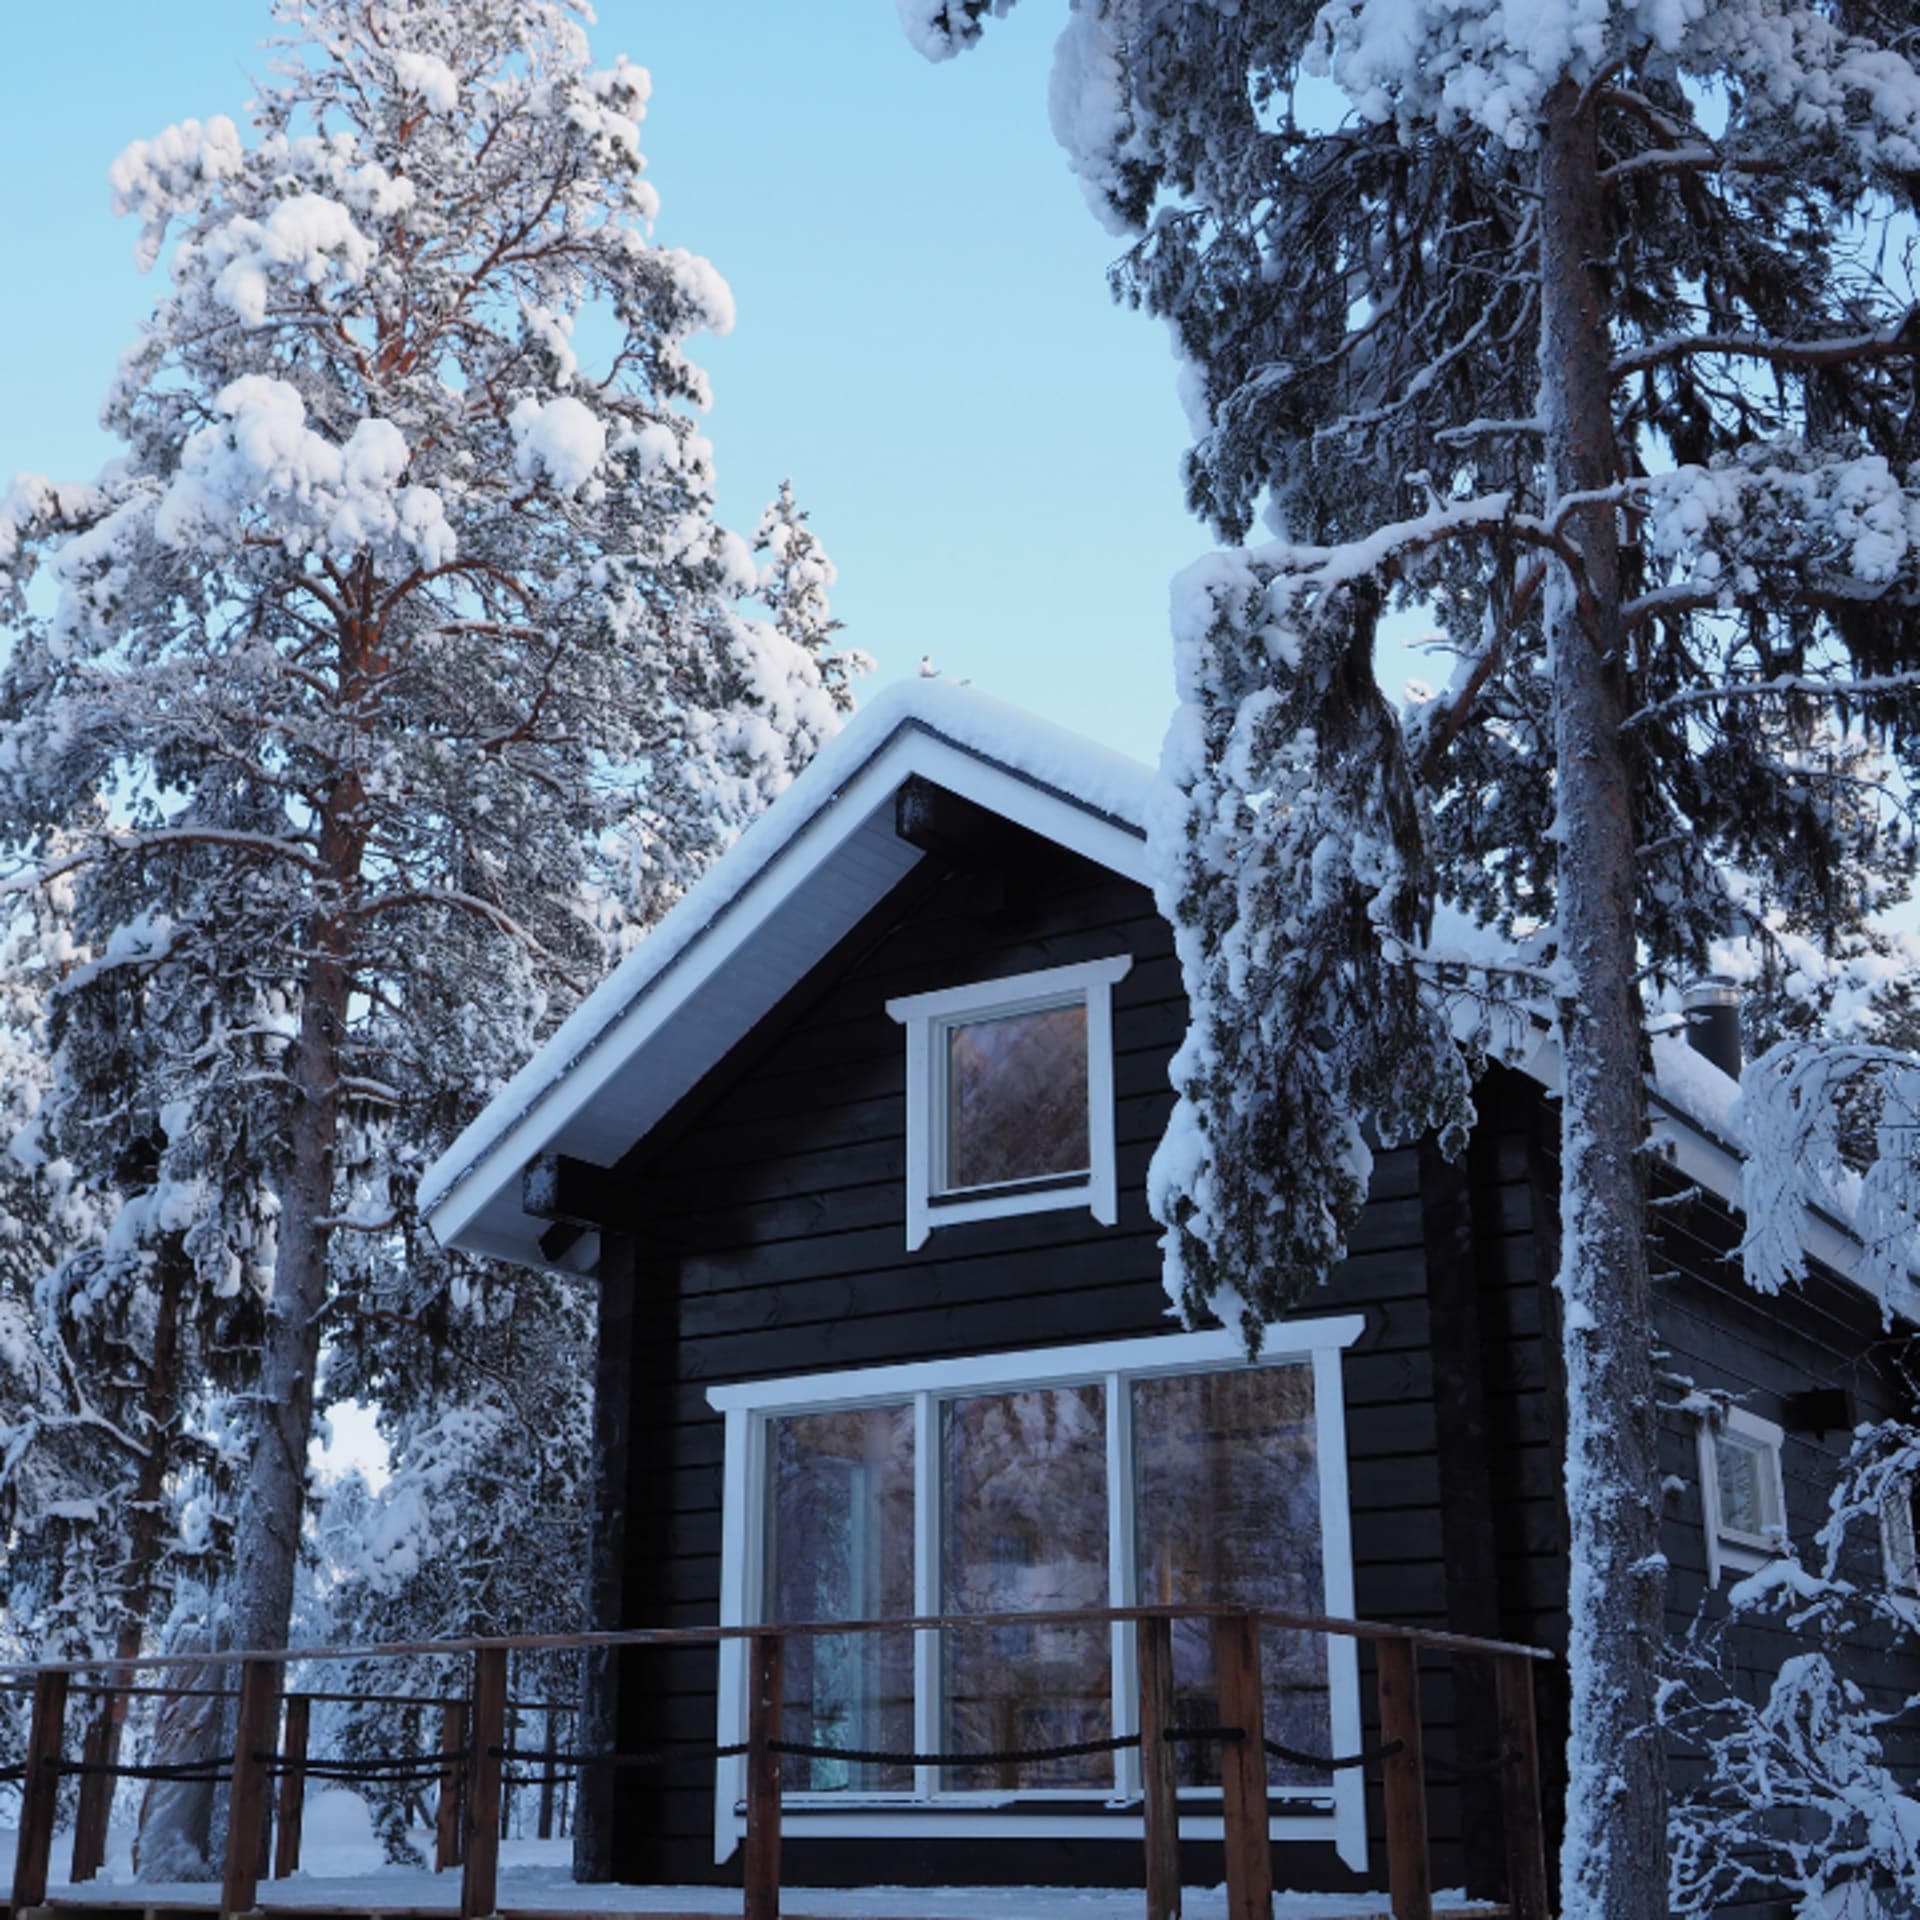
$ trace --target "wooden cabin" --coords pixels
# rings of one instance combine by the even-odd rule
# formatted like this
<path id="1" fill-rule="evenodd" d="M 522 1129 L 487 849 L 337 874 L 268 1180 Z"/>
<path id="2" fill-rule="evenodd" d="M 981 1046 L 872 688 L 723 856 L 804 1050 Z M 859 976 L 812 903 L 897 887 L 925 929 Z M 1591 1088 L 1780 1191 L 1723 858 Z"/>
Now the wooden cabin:
<path id="1" fill-rule="evenodd" d="M 1187 1016 L 1169 928 L 1155 908 L 1144 863 L 1148 770 L 974 692 L 924 681 L 878 695 L 461 1138 L 422 1190 L 434 1230 L 448 1245 L 596 1279 L 601 1299 L 592 1626 L 861 1619 L 1200 1600 L 1368 1618 L 1563 1648 L 1568 1578 L 1556 1292 L 1557 1127 L 1551 1043 L 1482 1080 L 1471 1150 L 1451 1164 L 1428 1143 L 1380 1153 L 1365 1219 L 1325 1293 L 1270 1333 L 1256 1363 L 1225 1330 L 1186 1330 L 1170 1312 L 1144 1186 Z M 1139 1755 L 1121 1751 L 929 1766 L 924 1755 L 1070 1749 L 1132 1726 L 1132 1637 L 1100 1625 L 818 1639 L 788 1653 L 786 1773 L 784 1878 L 791 1884 L 1129 1884 L 1140 1876 Z M 1660 1210 L 1660 1331 L 1677 1406 L 1665 1422 L 1665 1531 L 1676 1629 L 1781 1529 L 1803 1541 L 1818 1527 L 1850 1427 L 1902 1404 L 1883 1309 L 1852 1281 L 1846 1233 L 1814 1222 L 1815 1275 L 1792 1297 L 1756 1298 L 1737 1272 L 1736 1157 L 1701 1110 L 1720 1076 L 1695 1062 L 1655 1096 L 1661 1192 L 1696 1197 Z M 637 1763 L 602 1774 L 581 1877 L 683 1884 L 739 1875 L 741 1763 L 744 1655 L 738 1647 L 626 1653 L 595 1674 L 601 1738 Z M 1276 1884 L 1326 1891 L 1382 1885 L 1381 1814 L 1362 1767 L 1327 1768 L 1375 1740 L 1368 1651 L 1352 1642 L 1269 1631 L 1264 1652 L 1267 1731 L 1302 1756 L 1268 1772 Z M 1491 1689 L 1466 1660 L 1424 1667 L 1436 1885 L 1496 1891 L 1501 1878 Z M 1187 1879 L 1218 1879 L 1218 1755 L 1182 1748 Z M 1204 1634 L 1176 1635 L 1176 1713 L 1210 1716 L 1211 1654 Z M 1557 1665 L 1538 1684 L 1551 1828 L 1567 1706 Z"/>

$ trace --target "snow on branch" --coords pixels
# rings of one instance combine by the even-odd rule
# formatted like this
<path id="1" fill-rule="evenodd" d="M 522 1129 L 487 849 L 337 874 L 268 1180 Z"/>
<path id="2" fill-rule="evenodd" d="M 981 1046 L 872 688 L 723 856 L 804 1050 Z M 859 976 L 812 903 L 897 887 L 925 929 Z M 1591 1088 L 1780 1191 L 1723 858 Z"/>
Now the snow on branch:
<path id="1" fill-rule="evenodd" d="M 1748 1282 L 1768 1295 L 1804 1277 L 1803 1208 L 1818 1208 L 1852 1226 L 1861 1243 L 1861 1275 L 1891 1315 L 1893 1303 L 1910 1286 L 1916 1254 L 1920 1254 L 1920 1057 L 1887 1046 L 1792 1039 L 1778 1043 L 1744 1069 L 1732 1120 L 1746 1147 L 1742 1200 L 1747 1226 L 1741 1249 Z M 1876 1150 L 1864 1171 L 1856 1169 L 1861 1133 L 1870 1133 Z"/>
<path id="2" fill-rule="evenodd" d="M 1614 359 L 1613 372 L 1617 379 L 1689 358 L 1714 357 L 1752 359 L 1777 367 L 1812 368 L 1890 359 L 1910 359 L 1920 356 L 1920 308 L 1913 309 L 1896 324 L 1873 332 L 1803 341 L 1781 339 L 1749 333 L 1676 333 L 1628 350 Z"/>

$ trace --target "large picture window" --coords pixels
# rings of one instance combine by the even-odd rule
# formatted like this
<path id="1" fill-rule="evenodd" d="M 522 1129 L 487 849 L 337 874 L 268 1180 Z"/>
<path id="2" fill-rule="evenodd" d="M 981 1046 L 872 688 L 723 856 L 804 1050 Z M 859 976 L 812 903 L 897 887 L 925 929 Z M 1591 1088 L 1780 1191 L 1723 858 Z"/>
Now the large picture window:
<path id="1" fill-rule="evenodd" d="M 1084 1205 L 1105 1225 L 1117 1221 L 1110 989 L 1132 966 L 1126 955 L 890 1000 L 886 1011 L 907 1030 L 907 1245 L 916 1249 L 941 1224 Z"/>
<path id="2" fill-rule="evenodd" d="M 1352 1615 L 1339 1355 L 1362 1325 L 1350 1317 L 1275 1327 L 1260 1362 L 1248 1364 L 1235 1334 L 1203 1333 L 760 1382 L 709 1392 L 727 1422 L 722 1621 L 737 1624 L 1076 1612 L 1137 1604 L 1223 1603 L 1305 1614 Z M 782 1762 L 792 1832 L 1110 1834 L 1138 1831 L 1139 1755 L 1129 1750 L 1020 1761 L 1017 1751 L 1095 1743 L 1139 1728 L 1133 1627 L 1065 1620 L 794 1638 L 785 1664 L 786 1738 L 821 1751 Z M 1270 1738 L 1307 1755 L 1353 1752 L 1361 1738 L 1354 1642 L 1269 1627 L 1263 1637 L 1265 1709 Z M 1364 1845 L 1358 1774 L 1275 1758 L 1268 1769 L 1277 1837 L 1332 1838 L 1357 1865 Z M 1210 1630 L 1200 1619 L 1175 1625 L 1175 1722 L 1209 1727 L 1218 1715 Z M 1219 1832 L 1217 1751 L 1197 1742 L 1181 1746 L 1182 1831 L 1200 1838 Z M 742 1738 L 744 1653 L 736 1641 L 722 1651 L 721 1744 Z M 715 1806 L 722 1859 L 742 1833 L 740 1763 L 722 1762 Z M 835 1755 L 918 1754 L 924 1764 Z M 993 1756 L 932 1765 L 931 1755 Z"/>

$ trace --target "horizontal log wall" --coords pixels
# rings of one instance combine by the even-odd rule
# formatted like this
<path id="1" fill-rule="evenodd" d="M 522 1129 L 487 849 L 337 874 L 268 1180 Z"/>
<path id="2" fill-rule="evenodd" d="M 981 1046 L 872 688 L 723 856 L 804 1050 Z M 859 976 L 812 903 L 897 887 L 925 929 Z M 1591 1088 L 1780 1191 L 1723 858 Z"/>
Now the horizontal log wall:
<path id="1" fill-rule="evenodd" d="M 721 1426 L 704 1401 L 709 1385 L 822 1370 L 1167 1332 L 1156 1227 L 1145 1212 L 1144 1173 L 1171 1105 L 1166 1066 L 1187 1017 L 1168 932 L 1144 890 L 1038 841 L 1008 881 L 1006 906 L 982 911 L 979 882 L 926 864 L 765 1022 L 622 1170 L 636 1212 L 638 1318 L 651 1332 L 636 1348 L 626 1617 L 686 1624 L 713 1617 L 719 1595 Z M 917 1253 L 905 1250 L 904 1040 L 883 1006 L 892 997 L 1122 952 L 1135 963 L 1114 991 L 1120 1222 L 1106 1229 L 1082 1211 L 940 1227 Z M 1363 1617 L 1448 1626 L 1418 1152 L 1381 1153 L 1371 1203 L 1347 1264 L 1311 1313 L 1364 1310 L 1369 1324 L 1345 1366 L 1358 1604 Z M 676 1755 L 653 1775 L 624 1777 L 617 1878 L 714 1879 L 711 1768 L 699 1749 L 713 1738 L 715 1665 L 709 1653 L 627 1655 L 621 1745 Z M 1134 1883 L 1140 1874 L 1138 1842 L 970 1844 L 807 1841 L 787 1836 L 784 1872 L 791 1883 L 1007 1880 Z M 1492 1315 L 1500 1331 L 1538 1329 L 1524 1149 L 1489 1164 L 1493 1186 L 1474 1214 L 1487 1285 L 1522 1298 Z M 1490 1381 L 1504 1431 L 1525 1433 L 1517 1478 L 1542 1481 L 1527 1497 L 1502 1478 L 1502 1508 L 1523 1516 L 1523 1551 L 1556 1551 L 1539 1355 L 1501 1356 Z M 1431 1752 L 1453 1758 L 1452 1677 L 1445 1659 L 1426 1657 L 1421 1682 Z M 1435 1772 L 1432 1822 L 1439 1884 L 1460 1883 L 1460 1796 Z M 1327 1845 L 1288 1845 L 1275 1855 L 1284 1884 L 1335 1887 L 1353 1884 Z M 1218 1848 L 1190 1848 L 1189 1874 L 1219 1878 Z M 1362 1698 L 1374 1699 L 1369 1652 Z"/>

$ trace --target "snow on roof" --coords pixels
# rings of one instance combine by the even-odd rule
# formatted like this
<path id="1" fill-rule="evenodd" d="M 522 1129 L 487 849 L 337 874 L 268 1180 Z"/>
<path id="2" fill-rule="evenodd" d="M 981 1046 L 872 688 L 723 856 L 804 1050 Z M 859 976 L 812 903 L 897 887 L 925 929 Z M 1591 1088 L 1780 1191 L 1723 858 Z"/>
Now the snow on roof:
<path id="1" fill-rule="evenodd" d="M 892 796 L 917 773 L 1134 878 L 1145 878 L 1145 818 L 1154 777 L 1143 764 L 976 690 L 933 679 L 913 679 L 882 689 L 552 1036 L 428 1171 L 418 1192 L 421 1210 L 442 1242 L 530 1264 L 545 1264 L 537 1243 L 543 1227 L 519 1209 L 520 1170 L 537 1153 L 556 1150 L 609 1166 L 917 863 L 921 855 L 893 832 Z"/>

